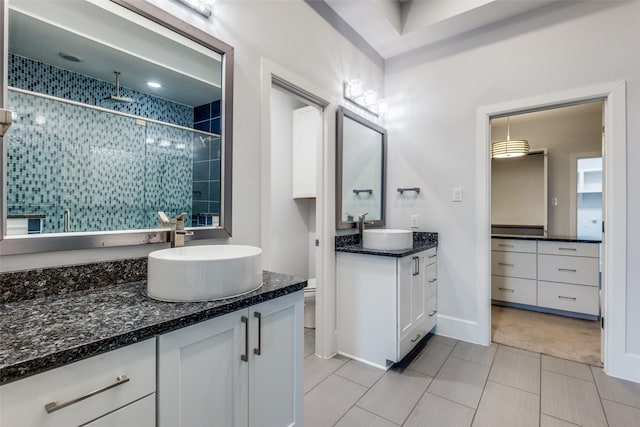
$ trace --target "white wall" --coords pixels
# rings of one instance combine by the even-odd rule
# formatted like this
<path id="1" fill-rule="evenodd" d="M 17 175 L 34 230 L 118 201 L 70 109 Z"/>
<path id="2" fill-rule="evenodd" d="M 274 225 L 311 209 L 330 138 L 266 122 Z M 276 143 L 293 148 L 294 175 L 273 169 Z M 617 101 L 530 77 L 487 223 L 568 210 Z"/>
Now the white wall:
<path id="1" fill-rule="evenodd" d="M 358 50 L 305 3 L 301 0 L 279 1 L 216 1 L 214 16 L 208 21 L 177 2 L 166 0 L 152 0 L 152 2 L 233 46 L 235 50 L 234 93 L 233 223 L 233 236 L 230 243 L 260 245 L 260 154 L 261 148 L 260 129 L 260 74 L 261 58 L 265 57 L 334 96 L 333 103 L 339 104 L 342 99 L 342 84 L 345 79 L 359 78 L 379 93 L 383 93 L 383 70 Z M 145 255 L 151 250 L 158 249 L 157 244 L 138 247 L 115 248 L 27 255 L 3 256 L 0 260 L 0 271 L 7 271 Z M 331 175 L 335 172 L 332 164 L 328 164 L 326 173 Z M 326 197 L 335 197 L 332 189 Z"/>
<path id="2" fill-rule="evenodd" d="M 270 195 L 271 199 L 270 230 L 270 270 L 307 278 L 309 274 L 309 231 L 311 227 L 309 223 L 311 203 L 305 199 L 292 199 L 292 148 L 293 110 L 307 106 L 286 92 L 274 87 L 271 93 L 271 182 Z"/>
<path id="3" fill-rule="evenodd" d="M 473 325 L 478 319 L 476 302 L 480 296 L 475 273 L 478 266 L 475 250 L 478 238 L 476 186 L 476 111 L 479 107 L 620 80 L 627 80 L 627 118 L 640 116 L 640 57 L 634 53 L 640 36 L 640 2 L 580 2 L 549 11 L 528 14 L 526 18 L 463 37 L 451 42 L 413 52 L 387 61 L 385 90 L 390 104 L 390 113 L 387 120 L 389 135 L 389 187 L 420 185 L 423 190 L 416 200 L 406 200 L 390 193 L 388 203 L 388 225 L 395 227 L 409 227 L 409 214 L 420 214 L 422 230 L 439 231 L 438 277 L 439 285 L 439 311 L 450 329 L 462 338 L 480 342 L 485 335 Z M 640 223 L 630 220 L 627 225 L 627 352 L 640 354 L 640 336 L 635 325 L 640 324 L 640 285 L 640 264 L 634 260 L 640 259 Z M 627 214 L 630 219 L 640 216 L 640 192 L 633 190 L 633 183 L 640 182 L 640 168 L 632 167 L 640 161 L 640 121 L 629 119 L 627 123 L 627 180 L 630 189 L 627 195 Z M 464 186 L 463 203 L 451 203 L 452 186 Z"/>

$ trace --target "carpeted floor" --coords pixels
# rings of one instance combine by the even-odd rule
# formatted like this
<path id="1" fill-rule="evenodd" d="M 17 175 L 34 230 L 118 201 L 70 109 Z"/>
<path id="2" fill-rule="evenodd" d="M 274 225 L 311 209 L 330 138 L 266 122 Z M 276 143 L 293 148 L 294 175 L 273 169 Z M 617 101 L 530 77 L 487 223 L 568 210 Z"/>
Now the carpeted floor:
<path id="1" fill-rule="evenodd" d="M 497 343 L 528 350 L 596 366 L 602 366 L 600 359 L 601 334 L 600 322 L 579 319 L 500 306 L 492 306 L 492 340 Z"/>

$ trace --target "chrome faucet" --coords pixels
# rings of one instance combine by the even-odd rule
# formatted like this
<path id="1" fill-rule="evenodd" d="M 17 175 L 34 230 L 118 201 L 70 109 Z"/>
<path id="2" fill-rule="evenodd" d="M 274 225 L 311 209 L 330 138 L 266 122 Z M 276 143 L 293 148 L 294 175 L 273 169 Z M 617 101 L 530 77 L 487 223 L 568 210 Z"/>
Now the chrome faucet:
<path id="1" fill-rule="evenodd" d="M 363 240 L 363 233 L 365 229 L 367 224 L 371 224 L 375 223 L 373 221 L 369 221 L 369 222 L 365 221 L 366 215 L 368 215 L 368 213 L 362 213 L 358 218 L 358 229 L 360 240 L 361 243 Z"/>
<path id="2" fill-rule="evenodd" d="M 185 213 L 181 213 L 171 222 L 175 222 L 175 227 L 171 231 L 171 248 L 179 247 L 183 247 L 185 242 L 185 236 L 189 235 L 193 235 L 193 231 L 186 231 L 184 227 L 184 219 L 187 214 Z"/>

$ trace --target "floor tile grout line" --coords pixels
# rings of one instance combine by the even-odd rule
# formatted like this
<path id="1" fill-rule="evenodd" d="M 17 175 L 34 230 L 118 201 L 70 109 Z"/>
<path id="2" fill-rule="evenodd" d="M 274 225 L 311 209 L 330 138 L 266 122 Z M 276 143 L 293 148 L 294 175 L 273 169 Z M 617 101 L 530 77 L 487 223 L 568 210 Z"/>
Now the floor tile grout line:
<path id="1" fill-rule="evenodd" d="M 593 381 L 601 406 L 605 420 L 605 421 L 609 426 L 609 421 L 604 406 L 603 399 L 601 395 L 600 390 L 596 381 L 595 375 L 593 371 L 593 368 L 589 368 L 589 370 L 593 379 Z"/>
<path id="2" fill-rule="evenodd" d="M 580 425 L 558 417 L 553 415 L 548 414 L 543 412 L 540 413 L 540 417 L 541 419 L 541 415 L 545 415 L 549 417 L 577 427 L 584 427 Z"/>
<path id="3" fill-rule="evenodd" d="M 488 373 L 483 386 L 482 392 L 480 395 L 477 406 L 474 411 L 474 414 L 471 421 L 471 427 L 475 421 L 476 417 L 477 417 L 478 411 L 486 390 L 486 386 L 489 380 L 489 377 L 493 368 L 499 347 L 496 350 L 495 354 L 494 354 L 490 364 Z"/>
<path id="4" fill-rule="evenodd" d="M 613 403 L 627 407 L 632 409 L 639 410 L 640 410 L 640 407 L 639 407 L 625 403 L 610 399 L 602 398 L 600 398 L 601 401 L 605 401 Z"/>
<path id="5" fill-rule="evenodd" d="M 542 380 L 542 371 L 543 373 L 542 364 L 543 364 L 542 360 L 542 356 L 540 356 L 540 360 L 539 379 L 540 392 L 539 395 L 539 412 L 538 417 L 539 421 L 538 423 L 539 427 L 542 427 L 542 395 L 543 391 Z"/>
<path id="6" fill-rule="evenodd" d="M 402 426 L 406 421 L 406 417 L 402 424 L 398 424 L 392 420 L 389 419 L 383 416 L 371 411 L 366 408 L 359 406 L 356 401 L 356 403 L 353 406 L 363 410 L 377 417 L 385 420 L 388 421 L 394 425 L 398 426 Z"/>
<path id="7" fill-rule="evenodd" d="M 306 392 L 303 393 L 303 396 L 305 396 L 317 387 L 337 371 L 340 367 L 344 366 L 347 362 L 344 362 L 338 367 L 334 370 L 330 372 L 327 376 L 323 377 L 319 382 L 312 387 Z M 333 360 L 331 359 L 320 359 L 323 360 Z"/>

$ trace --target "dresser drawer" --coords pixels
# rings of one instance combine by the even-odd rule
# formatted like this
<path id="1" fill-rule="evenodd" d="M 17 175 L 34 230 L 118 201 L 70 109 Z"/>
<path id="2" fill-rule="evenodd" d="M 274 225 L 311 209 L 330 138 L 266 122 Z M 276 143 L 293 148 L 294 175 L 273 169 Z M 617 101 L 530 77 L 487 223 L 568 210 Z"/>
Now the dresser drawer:
<path id="1" fill-rule="evenodd" d="M 538 244 L 538 254 L 560 255 L 569 256 L 587 257 L 598 258 L 599 256 L 599 244 L 595 243 L 560 242 L 546 241 L 540 241 Z"/>
<path id="2" fill-rule="evenodd" d="M 523 252 L 526 253 L 536 253 L 537 247 L 537 242 L 534 240 L 503 239 L 492 239 L 492 250 L 495 251 Z"/>
<path id="3" fill-rule="evenodd" d="M 522 304 L 533 305 L 537 305 L 537 291 L 536 280 L 532 279 L 524 279 L 492 275 L 492 299 L 502 301 Z"/>
<path id="4" fill-rule="evenodd" d="M 431 264 L 426 267 L 424 280 L 426 281 L 426 291 L 425 299 L 428 299 L 436 295 L 437 291 L 437 275 L 436 264 Z"/>
<path id="5" fill-rule="evenodd" d="M 538 279 L 540 280 L 584 285 L 596 287 L 599 285 L 599 264 L 597 258 L 547 255 L 538 255 Z"/>
<path id="6" fill-rule="evenodd" d="M 532 279 L 536 279 L 536 253 L 530 253 L 506 252 L 496 251 L 492 251 L 492 275 L 496 275 Z"/>
<path id="7" fill-rule="evenodd" d="M 150 339 L 67 365 L 4 385 L 0 389 L 0 426 L 38 427 L 77 426 L 88 422 L 155 392 L 156 386 L 155 339 Z M 62 404 L 84 397 L 89 393 L 101 389 L 106 390 L 55 411 L 48 413 L 44 406 L 53 401 Z M 107 387 L 116 384 L 116 378 L 125 374 L 129 381 L 124 381 L 111 388 Z"/>
<path id="8" fill-rule="evenodd" d="M 568 311 L 593 315 L 599 315 L 599 296 L 597 287 L 538 281 L 538 306 Z"/>

